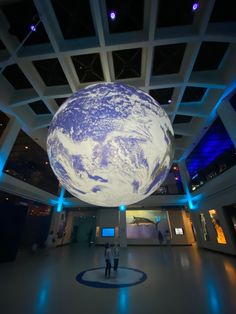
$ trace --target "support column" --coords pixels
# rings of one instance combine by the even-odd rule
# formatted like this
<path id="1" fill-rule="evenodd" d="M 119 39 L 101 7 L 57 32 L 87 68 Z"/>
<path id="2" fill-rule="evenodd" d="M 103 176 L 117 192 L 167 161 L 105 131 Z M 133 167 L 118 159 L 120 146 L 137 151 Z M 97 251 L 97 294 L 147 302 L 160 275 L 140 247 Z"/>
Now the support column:
<path id="1" fill-rule="evenodd" d="M 53 246 L 63 245 L 62 244 L 64 236 L 58 238 L 58 234 L 60 227 L 60 225 L 63 221 L 61 216 L 66 214 L 62 211 L 60 212 L 57 211 L 57 206 L 55 206 L 53 210 L 53 212 L 51 224 L 49 232 L 53 232 L 53 236 L 55 239 L 55 243 L 54 241 Z"/>
<path id="2" fill-rule="evenodd" d="M 120 243 L 120 247 L 127 247 L 127 241 L 126 224 L 126 212 L 125 210 L 123 211 L 120 210 L 119 213 L 119 233 Z"/>
<path id="3" fill-rule="evenodd" d="M 61 214 L 61 212 L 57 212 L 57 205 L 53 208 L 52 221 L 51 219 L 50 231 L 53 231 L 53 233 L 55 236 L 55 238 L 58 231 L 59 225 Z"/>
<path id="4" fill-rule="evenodd" d="M 62 219 L 62 214 L 64 217 L 65 213 L 64 211 L 63 213 L 63 202 L 65 190 L 64 187 L 62 187 L 59 183 L 59 192 L 60 192 L 56 206 L 54 206 L 53 211 L 51 223 L 49 233 L 52 231 L 56 241 L 55 242 L 55 246 L 61 244 L 62 244 L 63 238 L 58 239 L 58 233 Z"/>
<path id="5" fill-rule="evenodd" d="M 3 168 L 4 168 L 9 155 L 13 146 L 18 135 L 20 130 L 20 126 L 19 125 L 14 117 L 12 117 L 8 123 L 0 139 L 0 173 L 2 172 Z"/>
<path id="6" fill-rule="evenodd" d="M 192 201 L 192 198 L 191 193 L 189 189 L 189 185 L 190 179 L 186 165 L 186 164 L 185 160 L 181 160 L 178 164 L 180 172 L 181 179 L 183 184 L 184 191 L 186 195 L 188 203 L 188 205 L 190 209 L 194 209 L 194 205 Z"/>
<path id="7" fill-rule="evenodd" d="M 233 108 L 230 102 L 226 99 L 227 100 L 223 100 L 221 104 L 217 110 L 217 112 L 225 127 L 233 143 L 235 148 L 236 148 L 236 112 Z"/>

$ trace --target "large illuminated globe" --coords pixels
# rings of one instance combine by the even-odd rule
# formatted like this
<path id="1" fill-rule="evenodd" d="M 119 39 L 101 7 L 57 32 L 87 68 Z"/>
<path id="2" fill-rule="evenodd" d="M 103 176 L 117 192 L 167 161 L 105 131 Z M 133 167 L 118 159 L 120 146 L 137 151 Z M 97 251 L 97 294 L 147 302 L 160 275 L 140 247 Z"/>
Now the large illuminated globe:
<path id="1" fill-rule="evenodd" d="M 88 203 L 101 206 L 118 206 L 122 204 L 127 205 L 138 202 L 153 193 L 161 184 L 165 178 L 171 165 L 174 151 L 173 144 L 174 133 L 169 118 L 165 112 L 151 96 L 136 88 L 118 83 L 103 83 L 90 86 L 80 90 L 67 99 L 54 116 L 50 125 L 47 141 L 48 154 L 51 166 L 61 184 L 74 196 Z"/>

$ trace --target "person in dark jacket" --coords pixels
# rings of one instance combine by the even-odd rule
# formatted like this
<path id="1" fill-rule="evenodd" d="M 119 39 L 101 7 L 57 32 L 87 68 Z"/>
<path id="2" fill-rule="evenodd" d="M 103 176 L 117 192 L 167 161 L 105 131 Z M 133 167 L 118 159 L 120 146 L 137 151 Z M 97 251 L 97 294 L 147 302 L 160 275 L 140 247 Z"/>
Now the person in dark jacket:
<path id="1" fill-rule="evenodd" d="M 105 277 L 110 278 L 111 268 L 111 264 L 112 252 L 109 244 L 108 242 L 105 246 L 105 250 L 104 255 L 106 264 L 105 271 Z"/>

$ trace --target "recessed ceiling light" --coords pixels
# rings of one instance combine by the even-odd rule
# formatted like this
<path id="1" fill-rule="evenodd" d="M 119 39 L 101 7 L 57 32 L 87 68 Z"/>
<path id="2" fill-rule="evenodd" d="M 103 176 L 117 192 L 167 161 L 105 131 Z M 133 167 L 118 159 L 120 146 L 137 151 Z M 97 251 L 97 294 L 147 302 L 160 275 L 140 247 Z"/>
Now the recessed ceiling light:
<path id="1" fill-rule="evenodd" d="M 192 11 L 196 11 L 199 7 L 199 6 L 198 2 L 195 2 L 192 6 Z"/>
<path id="2" fill-rule="evenodd" d="M 37 28 L 36 29 L 36 25 L 32 24 L 30 25 L 30 29 L 32 32 L 36 32 Z"/>
<path id="3" fill-rule="evenodd" d="M 28 149 L 30 148 L 27 146 L 25 146 L 26 151 Z"/>
<path id="4" fill-rule="evenodd" d="M 114 21 L 116 18 L 116 12 L 115 11 L 111 11 L 109 15 L 111 20 Z"/>
<path id="5" fill-rule="evenodd" d="M 168 101 L 169 105 L 172 101 L 170 98 Z"/>
<path id="6" fill-rule="evenodd" d="M 9 198 L 8 197 L 5 198 L 8 202 Z"/>

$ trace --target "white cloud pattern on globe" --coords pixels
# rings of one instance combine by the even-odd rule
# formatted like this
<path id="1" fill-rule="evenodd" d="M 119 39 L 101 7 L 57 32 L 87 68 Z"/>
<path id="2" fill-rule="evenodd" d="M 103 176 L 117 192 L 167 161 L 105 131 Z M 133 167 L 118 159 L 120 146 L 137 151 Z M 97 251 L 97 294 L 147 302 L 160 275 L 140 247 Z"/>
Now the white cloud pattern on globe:
<path id="1" fill-rule="evenodd" d="M 169 171 L 172 162 L 174 151 L 174 132 L 167 114 L 150 95 L 136 88 L 121 83 L 101 83 L 86 87 L 73 94 L 59 109 L 54 116 L 50 125 L 47 141 L 47 150 L 51 166 L 61 184 L 73 195 L 81 200 L 94 205 L 111 207 L 123 204 L 127 205 L 136 203 L 149 196 L 161 185 Z"/>

